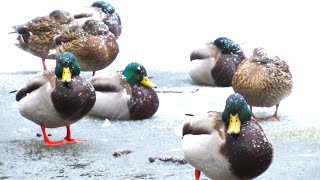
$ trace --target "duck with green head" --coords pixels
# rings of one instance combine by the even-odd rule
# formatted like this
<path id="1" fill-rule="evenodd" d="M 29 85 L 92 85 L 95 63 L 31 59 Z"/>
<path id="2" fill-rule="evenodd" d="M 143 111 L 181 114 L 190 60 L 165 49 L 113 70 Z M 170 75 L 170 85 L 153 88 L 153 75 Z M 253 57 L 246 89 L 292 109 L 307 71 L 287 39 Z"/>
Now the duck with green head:
<path id="1" fill-rule="evenodd" d="M 19 103 L 19 111 L 22 116 L 41 126 L 45 144 L 51 146 L 61 145 L 67 143 L 85 142 L 82 140 L 72 139 L 71 134 L 70 125 L 78 121 L 86 115 L 90 111 L 94 104 L 96 99 L 94 88 L 90 83 L 80 76 L 80 67 L 72 53 L 68 52 L 63 52 L 57 58 L 55 71 L 48 71 L 40 72 L 31 77 L 26 86 L 19 90 L 16 95 L 16 99 Z M 67 128 L 67 134 L 63 141 L 50 141 L 46 133 L 46 128 L 56 128 L 66 126 Z"/>
<path id="2" fill-rule="evenodd" d="M 234 91 L 241 94 L 246 100 L 250 106 L 251 112 L 253 106 L 260 107 L 269 107 L 276 106 L 276 110 L 272 117 L 257 117 L 252 114 L 255 120 L 279 120 L 278 113 L 278 108 L 281 101 L 290 95 L 292 90 L 293 86 L 292 76 L 290 72 L 289 67 L 285 60 L 281 59 L 276 56 L 272 57 L 268 57 L 266 50 L 263 48 L 255 48 L 251 57 L 241 63 L 238 68 L 234 75 L 232 82 L 232 86 Z"/>
<path id="3" fill-rule="evenodd" d="M 195 82 L 200 84 L 221 87 L 230 87 L 233 75 L 238 66 L 242 61 L 245 57 L 244 53 L 241 47 L 230 39 L 225 37 L 218 37 L 215 41 L 205 44 L 205 46 L 192 51 L 190 57 L 191 62 L 190 67 L 189 75 Z"/>
<path id="4" fill-rule="evenodd" d="M 81 67 L 81 71 L 93 71 L 93 76 L 97 70 L 101 70 L 105 68 L 111 64 L 116 58 L 119 52 L 119 47 L 114 35 L 110 32 L 108 26 L 101 21 L 97 20 L 89 19 L 84 24 L 82 27 L 78 26 L 73 26 L 65 30 L 54 38 L 56 54 L 57 53 L 68 51 L 72 52 L 76 57 Z"/>
<path id="5" fill-rule="evenodd" d="M 251 118 L 251 114 L 245 99 L 239 94 L 232 94 L 227 98 L 225 108 L 223 113 L 215 112 L 210 112 L 203 117 L 198 118 L 194 115 L 193 119 L 185 123 L 183 127 L 183 133 L 182 148 L 186 161 L 195 168 L 195 179 L 200 180 L 200 172 L 204 173 L 208 177 L 214 179 L 230 179 L 234 180 L 247 179 L 252 179 L 260 175 L 267 170 L 272 162 L 273 156 L 273 149 L 272 145 L 266 136 L 262 128 L 255 122 Z"/>
<path id="6" fill-rule="evenodd" d="M 97 97 L 96 103 L 92 109 L 89 114 L 95 116 L 102 118 L 115 119 L 131 120 L 140 119 L 146 119 L 152 117 L 156 112 L 159 106 L 159 100 L 157 94 L 153 88 L 156 86 L 148 79 L 147 73 L 145 67 L 141 64 L 136 62 L 132 62 L 126 66 L 122 73 L 117 73 L 106 75 L 95 76 L 90 79 L 90 81 L 95 89 Z"/>
<path id="7" fill-rule="evenodd" d="M 70 26 L 77 25 L 77 23 L 71 14 L 67 12 L 59 10 L 56 10 L 51 12 L 48 16 L 40 16 L 33 19 L 22 25 L 14 26 L 15 32 L 19 34 L 17 41 L 15 45 L 21 49 L 34 55 L 42 58 L 43 68 L 46 71 L 45 59 L 55 59 L 56 57 L 49 54 L 50 50 L 55 47 L 55 42 L 54 44 L 53 38 L 65 29 Z"/>
<path id="8" fill-rule="evenodd" d="M 79 24 L 82 24 L 89 19 L 99 20 L 103 22 L 109 27 L 110 31 L 114 34 L 116 39 L 118 39 L 121 34 L 122 30 L 121 20 L 119 15 L 116 11 L 115 13 L 115 8 L 109 3 L 105 1 L 95 1 L 90 7 L 85 9 L 81 9 L 80 12 L 74 14 L 74 18 L 76 19 Z"/>

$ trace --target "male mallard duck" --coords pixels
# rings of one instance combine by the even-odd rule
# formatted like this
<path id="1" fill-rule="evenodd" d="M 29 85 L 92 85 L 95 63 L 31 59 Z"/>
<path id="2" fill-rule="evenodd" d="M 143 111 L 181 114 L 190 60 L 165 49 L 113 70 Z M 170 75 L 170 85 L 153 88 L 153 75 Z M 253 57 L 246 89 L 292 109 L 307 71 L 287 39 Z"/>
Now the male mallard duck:
<path id="1" fill-rule="evenodd" d="M 101 70 L 110 65 L 116 58 L 119 52 L 119 47 L 114 35 L 110 32 L 108 27 L 103 22 L 96 20 L 90 19 L 85 22 L 82 28 L 79 26 L 74 26 L 67 29 L 60 34 L 55 37 L 54 40 L 56 44 L 56 53 L 67 51 L 72 52 L 76 57 L 83 71 L 93 71 L 93 76 L 97 70 Z"/>
<path id="2" fill-rule="evenodd" d="M 90 111 L 94 104 L 96 99 L 94 88 L 90 83 L 80 76 L 80 67 L 72 53 L 68 52 L 64 52 L 58 56 L 55 71 L 48 71 L 40 72 L 32 77 L 25 87 L 19 90 L 16 95 L 16 100 L 19 101 L 19 110 L 22 116 L 41 126 L 45 144 L 51 146 L 60 145 L 67 143 L 83 142 L 84 141 L 71 138 L 71 134 L 70 125 L 76 122 L 85 116 Z M 67 134 L 63 141 L 50 141 L 46 133 L 45 128 L 54 128 L 61 127 L 66 125 L 67 129 Z"/>
<path id="3" fill-rule="evenodd" d="M 227 87 L 231 86 L 231 82 L 235 71 L 239 64 L 245 57 L 244 53 L 242 49 L 239 45 L 234 43 L 232 40 L 225 37 L 219 37 L 215 41 L 205 44 L 204 48 L 197 49 L 192 52 L 190 56 L 191 63 L 191 68 L 189 74 L 192 79 L 196 82 L 202 84 L 221 87 Z"/>
<path id="4" fill-rule="evenodd" d="M 91 6 L 91 7 L 84 10 L 86 12 L 76 13 L 74 14 L 74 18 L 81 24 L 87 20 L 90 19 L 94 19 L 103 21 L 109 28 L 112 33 L 114 34 L 116 39 L 118 39 L 121 34 L 122 30 L 121 20 L 120 17 L 116 11 L 115 13 L 115 9 L 111 4 L 104 1 L 95 1 Z"/>
<path id="5" fill-rule="evenodd" d="M 292 76 L 289 70 L 289 67 L 285 61 L 276 56 L 271 58 L 267 56 L 265 49 L 261 48 L 257 48 L 253 50 L 253 55 L 247 60 L 242 62 L 239 66 L 233 78 L 232 83 L 233 88 L 235 92 L 240 93 L 246 100 L 250 106 L 251 112 L 252 110 L 252 106 L 261 107 L 271 107 L 276 105 L 276 111 L 272 117 L 263 118 L 259 118 L 255 117 L 252 112 L 253 116 L 256 120 L 263 119 L 279 120 L 277 113 L 280 101 L 290 95 L 293 85 Z"/>
<path id="6" fill-rule="evenodd" d="M 271 144 L 264 133 L 262 128 L 255 122 L 251 120 L 251 113 L 244 98 L 239 94 L 232 94 L 227 98 L 225 108 L 222 114 L 217 112 L 210 112 L 204 117 L 187 122 L 183 125 L 183 133 L 182 148 L 186 161 L 195 168 L 195 179 L 199 180 L 200 176 L 200 172 L 202 172 L 208 177 L 214 179 L 233 180 L 242 179 L 251 179 L 257 177 L 267 170 L 272 162 L 273 156 L 273 148 Z"/>
<path id="7" fill-rule="evenodd" d="M 54 44 L 53 38 L 57 35 L 63 30 L 67 28 L 72 25 L 76 25 L 77 23 L 73 18 L 70 13 L 64 11 L 56 10 L 52 12 L 47 16 L 37 17 L 26 23 L 22 25 L 14 26 L 15 32 L 19 33 L 17 40 L 16 46 L 34 55 L 42 58 L 43 67 L 46 71 L 45 59 L 55 59 L 55 57 L 49 55 L 49 50 L 55 47 L 55 42 Z"/>
<path id="8" fill-rule="evenodd" d="M 118 73 L 110 75 L 99 76 L 95 76 L 90 79 L 90 81 L 95 89 L 97 98 L 95 105 L 89 113 L 90 115 L 97 116 L 102 118 L 115 119 L 145 119 L 149 118 L 155 114 L 159 106 L 159 100 L 156 92 L 152 88 L 156 86 L 148 79 L 146 70 L 143 65 L 136 62 L 131 62 L 133 63 L 128 64 L 122 73 Z"/>

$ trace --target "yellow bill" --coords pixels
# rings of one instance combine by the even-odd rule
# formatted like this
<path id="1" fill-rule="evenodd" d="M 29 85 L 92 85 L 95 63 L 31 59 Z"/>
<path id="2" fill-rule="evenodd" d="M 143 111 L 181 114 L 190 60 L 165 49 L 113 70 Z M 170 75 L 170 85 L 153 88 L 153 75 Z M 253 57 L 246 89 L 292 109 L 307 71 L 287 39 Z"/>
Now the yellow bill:
<path id="1" fill-rule="evenodd" d="M 152 82 L 151 82 L 147 76 L 143 76 L 143 80 L 142 78 L 141 83 L 142 84 L 148 87 L 154 88 L 157 86 Z"/>
<path id="2" fill-rule="evenodd" d="M 230 134 L 238 134 L 240 133 L 240 129 L 241 123 L 238 113 L 236 115 L 232 115 L 230 112 L 230 119 L 228 128 L 227 133 Z"/>
<path id="3" fill-rule="evenodd" d="M 65 68 L 64 66 L 62 74 L 62 82 L 70 82 L 71 80 L 72 74 L 69 67 Z"/>

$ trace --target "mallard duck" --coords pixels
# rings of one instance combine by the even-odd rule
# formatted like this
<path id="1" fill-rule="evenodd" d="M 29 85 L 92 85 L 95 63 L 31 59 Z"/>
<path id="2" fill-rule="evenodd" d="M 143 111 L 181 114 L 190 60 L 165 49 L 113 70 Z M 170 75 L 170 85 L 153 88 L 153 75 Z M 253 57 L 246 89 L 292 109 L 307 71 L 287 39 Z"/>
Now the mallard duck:
<path id="1" fill-rule="evenodd" d="M 23 50 L 28 52 L 34 55 L 42 58 L 43 68 L 45 70 L 47 69 L 45 63 L 45 59 L 55 59 L 55 56 L 50 56 L 49 53 L 50 49 L 54 48 L 55 44 L 53 38 L 57 35 L 62 31 L 72 25 L 78 25 L 71 14 L 64 11 L 56 10 L 51 12 L 48 16 L 43 16 L 37 17 L 26 23 L 22 25 L 14 26 L 15 32 L 19 34 L 17 41 L 15 45 Z"/>
<path id="2" fill-rule="evenodd" d="M 145 67 L 141 64 L 136 62 L 132 62 L 126 66 L 122 73 L 119 72 L 114 74 L 106 75 L 95 76 L 90 79 L 90 81 L 95 89 L 97 97 L 96 103 L 92 109 L 88 114 L 102 118 L 115 119 L 133 120 L 138 119 L 145 119 L 149 118 L 155 114 L 159 106 L 159 100 L 157 94 L 154 90 L 155 85 L 148 79 L 147 73 Z"/>
<path id="3" fill-rule="evenodd" d="M 79 26 L 74 26 L 67 29 L 55 37 L 54 41 L 56 45 L 55 49 L 58 54 L 65 51 L 69 51 L 73 53 L 76 57 L 83 71 L 93 71 L 93 76 L 95 73 L 95 71 L 101 70 L 110 65 L 116 58 L 119 52 L 119 47 L 114 35 L 110 32 L 108 27 L 101 21 L 90 19 L 85 22 L 82 28 Z"/>
<path id="4" fill-rule="evenodd" d="M 208 177 L 214 179 L 238 180 L 243 179 L 251 179 L 260 175 L 268 169 L 272 162 L 273 156 L 273 146 L 266 136 L 262 128 L 257 123 L 252 120 L 250 111 L 245 100 L 241 95 L 236 93 L 231 95 L 227 98 L 225 108 L 222 114 L 216 111 L 210 112 L 203 117 L 199 118 L 195 116 L 189 121 L 184 124 L 183 129 L 182 149 L 186 160 L 191 166 L 195 167 L 195 179 L 199 180 L 201 171 Z"/>
<path id="5" fill-rule="evenodd" d="M 234 43 L 232 40 L 225 37 L 218 37 L 215 41 L 205 44 L 205 47 L 197 49 L 192 52 L 190 56 L 191 63 L 191 67 L 189 73 L 190 77 L 196 82 L 200 84 L 222 87 L 227 87 L 231 86 L 231 82 L 235 71 L 239 64 L 245 57 L 244 53 L 242 49 L 239 45 Z"/>
<path id="6" fill-rule="evenodd" d="M 86 20 L 91 19 L 100 20 L 104 22 L 109 28 L 110 31 L 114 34 L 116 39 L 118 39 L 121 34 L 122 30 L 121 20 L 119 15 L 116 11 L 115 13 L 115 9 L 110 3 L 103 1 L 95 1 L 91 6 L 91 7 L 84 9 L 86 10 L 80 9 L 84 12 L 74 13 L 74 18 L 80 23 L 78 24 L 83 24 Z"/>
<path id="7" fill-rule="evenodd" d="M 51 146 L 61 145 L 67 143 L 84 142 L 84 140 L 72 139 L 71 134 L 70 125 L 78 121 L 86 115 L 90 111 L 94 104 L 96 99 L 94 88 L 90 83 L 80 76 L 80 67 L 72 53 L 68 52 L 64 52 L 58 56 L 55 71 L 45 71 L 35 74 L 24 87 L 17 92 L 16 99 L 19 103 L 19 111 L 22 116 L 41 126 L 45 144 Z M 46 128 L 54 128 L 61 127 L 66 125 L 67 129 L 67 134 L 63 141 L 50 141 L 46 133 Z"/>
<path id="8" fill-rule="evenodd" d="M 276 111 L 272 117 L 259 118 L 253 115 L 256 120 L 266 119 L 275 120 L 279 120 L 277 113 L 280 101 L 289 96 L 293 87 L 292 76 L 289 70 L 288 64 L 283 60 L 276 56 L 274 57 L 268 57 L 265 48 L 255 48 L 251 57 L 247 60 L 242 62 L 239 66 L 233 78 L 232 82 L 232 86 L 234 91 L 241 94 L 246 100 L 250 106 L 252 112 L 252 106 L 261 107 L 271 107 L 276 105 Z"/>

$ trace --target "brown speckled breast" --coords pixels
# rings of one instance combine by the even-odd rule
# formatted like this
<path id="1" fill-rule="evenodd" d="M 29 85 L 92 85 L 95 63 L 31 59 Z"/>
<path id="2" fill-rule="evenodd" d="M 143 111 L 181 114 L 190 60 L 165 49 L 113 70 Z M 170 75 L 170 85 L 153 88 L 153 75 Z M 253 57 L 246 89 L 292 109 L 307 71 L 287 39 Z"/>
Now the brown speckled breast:
<path id="1" fill-rule="evenodd" d="M 157 94 L 154 89 L 140 85 L 134 85 L 132 86 L 131 87 L 131 96 L 132 96 L 128 102 L 128 104 L 130 115 L 130 119 L 145 119 L 149 118 L 155 114 L 158 109 L 159 105 L 159 100 Z"/>
<path id="2" fill-rule="evenodd" d="M 263 132 L 260 126 L 254 122 L 249 122 L 242 123 L 241 128 L 241 133 L 237 136 L 233 137 L 226 133 L 226 141 L 225 145 L 221 149 L 222 153 L 226 156 L 228 160 L 231 165 L 231 171 L 238 177 L 242 179 L 250 179 L 254 178 L 258 176 L 267 170 L 271 163 L 273 158 L 273 148 L 271 144 Z"/>
<path id="3" fill-rule="evenodd" d="M 73 78 L 71 82 L 67 84 L 60 81 L 56 80 L 56 89 L 52 92 L 51 97 L 54 106 L 57 111 L 64 117 L 68 120 L 72 121 L 76 121 L 80 119 L 86 115 L 92 108 L 95 102 L 96 98 L 95 92 L 93 86 L 83 78 L 79 76 Z"/>
<path id="4" fill-rule="evenodd" d="M 237 55 L 233 55 L 221 54 L 217 60 L 215 66 L 212 68 L 211 73 L 213 79 L 216 85 L 220 87 L 230 87 L 231 85 L 233 76 L 238 66 L 243 59 L 244 58 Z"/>
<path id="5" fill-rule="evenodd" d="M 103 21 L 109 28 L 110 32 L 112 32 L 117 40 L 121 34 L 122 30 L 121 20 L 119 15 L 115 12 L 112 14 L 105 14 L 104 13 L 105 17 L 103 17 Z"/>

